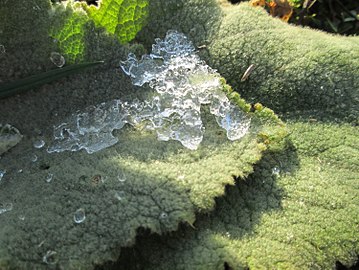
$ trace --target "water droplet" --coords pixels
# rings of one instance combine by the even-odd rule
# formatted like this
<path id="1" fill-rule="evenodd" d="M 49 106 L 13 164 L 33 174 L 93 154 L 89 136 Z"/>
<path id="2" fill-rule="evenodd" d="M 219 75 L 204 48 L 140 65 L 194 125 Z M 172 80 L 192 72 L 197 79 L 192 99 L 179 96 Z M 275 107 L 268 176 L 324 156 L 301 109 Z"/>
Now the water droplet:
<path id="1" fill-rule="evenodd" d="M 227 231 L 225 234 L 227 238 L 230 238 L 231 236 L 231 234 Z"/>
<path id="2" fill-rule="evenodd" d="M 63 67 L 65 64 L 65 59 L 61 54 L 56 52 L 52 52 L 50 56 L 50 60 L 58 67 Z"/>
<path id="3" fill-rule="evenodd" d="M 23 169 L 19 169 L 18 168 L 17 173 L 22 173 L 23 171 Z"/>
<path id="4" fill-rule="evenodd" d="M 277 177 L 280 173 L 280 171 L 279 167 L 273 167 L 272 169 L 272 173 L 273 175 L 277 175 Z"/>
<path id="5" fill-rule="evenodd" d="M 184 180 L 185 178 L 185 176 L 184 175 L 180 175 L 176 178 L 178 178 L 178 180 Z"/>
<path id="6" fill-rule="evenodd" d="M 37 155 L 36 154 L 32 154 L 30 158 L 30 159 L 32 162 L 36 162 L 38 159 Z"/>
<path id="7" fill-rule="evenodd" d="M 158 217 L 162 220 L 167 219 L 168 218 L 168 214 L 165 212 L 161 212 L 160 216 Z"/>
<path id="8" fill-rule="evenodd" d="M 83 208 L 78 208 L 80 209 L 77 209 L 74 215 L 74 222 L 78 224 L 83 222 L 86 218 L 85 211 Z"/>
<path id="9" fill-rule="evenodd" d="M 6 170 L 0 170 L 0 182 L 4 176 L 6 172 Z"/>
<path id="10" fill-rule="evenodd" d="M 116 191 L 115 194 L 115 198 L 118 200 L 122 200 L 125 196 L 125 192 L 123 191 Z"/>
<path id="11" fill-rule="evenodd" d="M 41 139 L 37 139 L 39 140 L 34 141 L 33 146 L 34 148 L 38 149 L 42 148 L 45 144 L 45 141 Z"/>
<path id="12" fill-rule="evenodd" d="M 0 45 L 0 54 L 4 54 L 6 51 L 5 46 L 1 44 Z"/>
<path id="13" fill-rule="evenodd" d="M 340 89 L 336 89 L 334 90 L 335 94 L 341 95 L 339 94 L 341 94 L 341 90 Z"/>
<path id="14" fill-rule="evenodd" d="M 48 250 L 46 254 L 43 257 L 43 261 L 44 263 L 52 265 L 57 263 L 57 255 L 56 257 L 57 252 L 50 250 Z"/>
<path id="15" fill-rule="evenodd" d="M 121 171 L 121 172 L 118 173 L 117 178 L 119 182 L 125 182 L 127 178 L 125 173 Z"/>
<path id="16" fill-rule="evenodd" d="M 25 216 L 24 215 L 20 215 L 18 216 L 19 220 L 24 221 L 25 220 Z"/>
<path id="17" fill-rule="evenodd" d="M 49 172 L 45 179 L 46 182 L 49 183 L 53 180 L 53 178 L 54 174 L 50 173 Z"/>
<path id="18" fill-rule="evenodd" d="M 6 212 L 11 211 L 13 208 L 13 204 L 11 203 L 6 203 L 4 204 L 0 204 L 0 214 L 2 214 Z"/>

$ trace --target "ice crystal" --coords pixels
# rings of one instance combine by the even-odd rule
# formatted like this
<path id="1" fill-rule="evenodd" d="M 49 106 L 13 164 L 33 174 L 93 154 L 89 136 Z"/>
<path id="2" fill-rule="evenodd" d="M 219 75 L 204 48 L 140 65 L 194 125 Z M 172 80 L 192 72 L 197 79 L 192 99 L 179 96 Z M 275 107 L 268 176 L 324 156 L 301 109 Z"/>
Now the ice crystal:
<path id="1" fill-rule="evenodd" d="M 90 107 L 85 112 L 71 115 L 68 120 L 55 128 L 55 143 L 49 148 L 47 152 L 60 152 L 66 150 L 76 151 L 84 148 L 88 153 L 92 153 L 117 143 L 118 139 L 111 134 L 114 129 L 121 129 L 126 123 L 135 126 L 146 120 L 146 128 L 156 131 L 158 139 L 163 141 L 176 140 L 186 147 L 192 150 L 197 149 L 203 138 L 204 128 L 201 117 L 201 105 L 208 105 L 211 113 L 215 116 L 218 124 L 227 131 L 227 137 L 231 140 L 237 140 L 244 136 L 248 130 L 250 123 L 250 118 L 236 106 L 230 103 L 228 98 L 222 90 L 220 75 L 202 61 L 195 52 L 195 48 L 185 35 L 174 31 L 169 31 L 163 40 L 157 38 L 152 48 L 152 52 L 138 60 L 134 54 L 129 54 L 126 61 L 121 62 L 121 69 L 131 78 L 134 85 L 141 86 L 147 83 L 157 94 L 150 100 L 140 101 L 136 100 L 130 103 L 117 100 Z"/>

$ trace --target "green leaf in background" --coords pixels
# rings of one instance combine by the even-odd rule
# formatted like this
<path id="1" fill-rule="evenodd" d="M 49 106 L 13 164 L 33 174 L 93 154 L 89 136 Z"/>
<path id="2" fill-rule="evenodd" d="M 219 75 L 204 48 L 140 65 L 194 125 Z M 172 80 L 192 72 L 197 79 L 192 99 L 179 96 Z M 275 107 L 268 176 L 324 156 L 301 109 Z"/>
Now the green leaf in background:
<path id="1" fill-rule="evenodd" d="M 147 18 L 148 12 L 147 8 L 148 4 L 148 0 L 103 0 L 99 2 L 99 7 L 93 6 L 94 5 L 88 6 L 85 4 L 81 4 L 87 12 L 90 18 L 94 21 L 96 26 L 103 27 L 110 33 L 115 35 L 121 43 L 129 42 L 135 37 L 137 33 L 143 26 Z"/>
<path id="2" fill-rule="evenodd" d="M 59 47 L 62 53 L 64 53 L 68 62 L 74 62 L 77 60 L 81 61 L 84 55 L 85 45 L 84 39 L 85 31 L 84 26 L 89 20 L 86 14 L 83 10 L 78 8 L 74 10 L 70 3 L 63 4 L 57 5 L 53 8 L 52 13 L 61 13 L 61 16 L 55 15 L 56 22 L 52 24 L 53 26 L 50 30 L 50 34 L 58 44 Z"/>
<path id="3" fill-rule="evenodd" d="M 52 12 L 54 22 L 51 25 L 50 34 L 58 44 L 61 52 L 65 54 L 67 60 L 71 63 L 83 60 L 84 54 L 86 48 L 84 39 L 86 34 L 94 34 L 87 31 L 85 25 L 92 22 L 97 26 L 105 28 L 107 32 L 114 35 L 121 43 L 125 43 L 134 39 L 138 31 L 142 28 L 146 21 L 148 12 L 147 7 L 148 4 L 146 0 L 103 0 L 99 2 L 99 7 L 78 2 L 68 1 L 54 6 Z"/>

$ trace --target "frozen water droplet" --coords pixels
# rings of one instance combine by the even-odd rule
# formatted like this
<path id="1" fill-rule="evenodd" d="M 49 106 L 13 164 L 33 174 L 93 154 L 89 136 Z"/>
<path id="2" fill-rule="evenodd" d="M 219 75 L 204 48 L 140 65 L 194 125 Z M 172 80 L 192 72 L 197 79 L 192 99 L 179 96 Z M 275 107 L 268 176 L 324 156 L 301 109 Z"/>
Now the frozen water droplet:
<path id="1" fill-rule="evenodd" d="M 37 162 L 38 158 L 39 157 L 35 154 L 32 154 L 30 158 L 31 161 L 33 162 Z"/>
<path id="2" fill-rule="evenodd" d="M 121 171 L 121 172 L 118 173 L 117 177 L 118 181 L 123 183 L 124 182 L 127 180 L 126 174 L 125 173 Z"/>
<path id="3" fill-rule="evenodd" d="M 25 220 L 25 216 L 24 215 L 20 215 L 18 216 L 19 220 L 24 221 Z"/>
<path id="4" fill-rule="evenodd" d="M 45 145 L 45 141 L 41 139 L 39 139 L 35 141 L 34 142 L 33 144 L 34 148 L 39 149 L 43 147 Z"/>
<path id="5" fill-rule="evenodd" d="M 115 198 L 120 201 L 121 200 L 125 197 L 125 192 L 123 191 L 116 191 L 115 194 Z"/>
<path id="6" fill-rule="evenodd" d="M 168 218 L 168 214 L 165 212 L 161 212 L 159 218 L 162 220 L 164 220 Z"/>
<path id="7" fill-rule="evenodd" d="M 228 139 L 233 140 L 237 140 L 243 137 L 248 131 L 250 126 L 251 120 L 246 114 L 241 111 L 238 107 L 231 104 L 225 111 L 226 111 L 223 116 L 217 116 L 216 119 L 218 124 L 227 131 L 227 135 Z"/>
<path id="8" fill-rule="evenodd" d="M 46 182 L 49 183 L 53 180 L 54 174 L 50 173 L 49 172 L 45 179 Z"/>
<path id="9" fill-rule="evenodd" d="M 13 208 L 13 204 L 11 203 L 6 203 L 4 204 L 0 204 L 0 214 L 2 214 L 6 212 L 11 211 Z"/>
<path id="10" fill-rule="evenodd" d="M 58 259 L 57 258 L 57 252 L 50 250 L 48 250 L 46 254 L 42 257 L 44 258 L 42 259 L 45 264 L 47 264 L 51 265 L 56 264 Z"/>
<path id="11" fill-rule="evenodd" d="M 0 182 L 4 176 L 6 172 L 6 170 L 0 170 Z"/>
<path id="12" fill-rule="evenodd" d="M 9 124 L 6 124 L 4 125 L 0 123 L 0 141 L 3 142 L 2 145 L 2 149 L 4 149 L 6 151 L 20 142 L 23 136 L 18 129 L 14 127 Z"/>
<path id="13" fill-rule="evenodd" d="M 5 46 L 1 44 L 0 45 L 0 54 L 4 54 L 6 51 Z"/>
<path id="14" fill-rule="evenodd" d="M 74 216 L 74 222 L 78 224 L 83 222 L 86 218 L 85 211 L 83 208 L 80 208 L 76 210 Z"/>
<path id="15" fill-rule="evenodd" d="M 65 64 L 65 59 L 60 53 L 56 52 L 52 52 L 50 56 L 50 60 L 58 67 L 63 67 Z"/>
<path id="16" fill-rule="evenodd" d="M 335 94 L 340 95 L 341 94 L 341 90 L 340 89 L 336 89 L 334 90 Z"/>
<path id="17" fill-rule="evenodd" d="M 280 173 L 280 168 L 278 167 L 273 167 L 272 169 L 272 173 L 273 175 L 277 175 L 277 177 Z"/>
<path id="18" fill-rule="evenodd" d="M 85 112 L 71 115 L 66 122 L 56 127 L 54 131 L 55 143 L 46 150 L 50 153 L 55 152 L 61 152 L 66 150 L 75 151 L 84 149 L 90 154 L 110 146 L 118 142 L 118 138 L 114 137 L 111 132 L 115 129 L 120 129 L 126 124 L 127 110 L 119 100 L 115 100 L 107 103 L 102 103 L 98 106 L 91 106 L 86 108 Z"/>

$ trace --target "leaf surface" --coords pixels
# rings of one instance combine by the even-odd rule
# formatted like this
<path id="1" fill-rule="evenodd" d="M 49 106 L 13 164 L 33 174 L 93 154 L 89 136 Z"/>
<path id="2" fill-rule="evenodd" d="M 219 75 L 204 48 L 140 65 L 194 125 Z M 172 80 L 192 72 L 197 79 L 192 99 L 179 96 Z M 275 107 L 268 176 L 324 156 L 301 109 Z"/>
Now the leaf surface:
<path id="1" fill-rule="evenodd" d="M 150 22 L 137 37 L 144 45 L 123 46 L 111 35 L 89 23 L 84 23 L 84 61 L 104 60 L 105 64 L 99 69 L 28 92 L 22 96 L 0 101 L 0 117 L 18 128 L 24 136 L 22 142 L 1 157 L 0 166 L 7 171 L 0 184 L 0 202 L 7 210 L 12 202 L 12 211 L 1 212 L 0 221 L 0 269 L 48 268 L 48 261 L 63 269 L 90 269 L 105 262 L 116 260 L 123 247 L 132 246 L 136 237 L 148 229 L 159 234 L 176 230 L 181 222 L 197 228 L 196 232 L 186 229 L 185 233 L 159 239 L 164 244 L 156 243 L 157 250 L 163 250 L 164 261 L 160 252 L 146 250 L 147 242 L 143 242 L 141 253 L 145 253 L 162 267 L 222 267 L 225 261 L 231 266 L 295 268 L 302 259 L 308 268 L 316 264 L 331 267 L 336 259 L 350 265 L 358 252 L 355 230 L 357 222 L 358 205 L 349 197 L 357 192 L 355 178 L 357 174 L 355 128 L 339 121 L 355 121 L 357 113 L 358 58 L 354 53 L 358 47 L 357 37 L 345 38 L 288 26 L 245 4 L 229 9 L 221 8 L 215 0 L 165 0 L 149 2 Z M 268 146 L 274 151 L 276 144 L 286 133 L 282 124 L 270 110 L 253 110 L 258 121 L 249 134 L 240 141 L 230 143 L 209 116 L 205 118 L 208 131 L 202 146 L 194 152 L 185 149 L 177 142 L 159 142 L 151 132 L 129 128 L 114 132 L 121 142 L 112 147 L 92 155 L 80 152 L 49 155 L 42 149 L 33 149 L 32 144 L 41 137 L 48 144 L 53 138 L 52 128 L 74 112 L 116 98 L 124 100 L 144 99 L 150 90 L 134 87 L 126 76 L 117 68 L 131 50 L 141 54 L 153 43 L 154 38 L 163 36 L 169 28 L 184 32 L 198 47 L 200 55 L 216 68 L 252 103 L 259 101 L 284 113 L 290 113 L 293 145 L 282 154 L 266 157 L 247 181 L 238 180 L 237 187 L 229 188 L 224 195 L 225 185 L 234 185 L 233 175 L 243 178 L 250 174 Z M 1 41 L 7 52 L 0 55 L 1 80 L 8 81 L 53 68 L 49 55 L 60 47 L 49 38 L 50 1 L 1 1 L 0 16 Z M 289 168 L 288 175 L 272 176 L 272 169 L 279 164 Z M 78 209 L 84 209 L 86 217 L 83 223 L 75 224 L 74 215 Z M 242 84 L 240 79 L 251 64 L 257 66 Z M 217 210 L 209 215 L 199 215 L 195 224 L 196 213 L 210 213 L 217 201 Z M 126 181 L 118 181 L 118 174 L 126 174 Z M 325 123 L 308 124 L 321 118 Z M 308 190 L 311 183 L 316 183 L 313 192 Z M 53 174 L 52 180 L 47 182 L 49 174 Z"/>
<path id="2" fill-rule="evenodd" d="M 215 211 L 208 216 L 199 216 L 192 229 L 187 226 L 170 236 L 162 237 L 147 234 L 139 239 L 134 249 L 130 249 L 123 253 L 122 259 L 117 267 L 123 266 L 127 269 L 188 269 L 223 269 L 225 264 L 231 269 L 267 269 L 271 268 L 282 269 L 330 269 L 335 267 L 337 261 L 349 266 L 355 262 L 359 249 L 359 237 L 357 229 L 359 208 L 357 201 L 359 194 L 357 175 L 359 164 L 357 158 L 359 154 L 358 129 L 349 125 L 326 124 L 322 123 L 314 124 L 298 121 L 288 124 L 291 131 L 290 144 L 280 152 L 273 152 L 264 156 L 251 175 L 246 181 L 238 181 L 236 187 L 227 187 L 226 196 L 218 199 Z"/>
<path id="3" fill-rule="evenodd" d="M 147 17 L 147 12 L 148 0 L 101 0 L 98 7 L 91 5 L 92 6 L 83 5 L 89 16 L 95 23 L 96 26 L 100 26 L 105 28 L 107 32 L 115 35 L 118 39 L 122 43 L 130 41 L 135 37 L 138 31 L 142 28 L 146 21 Z"/>
<path id="4" fill-rule="evenodd" d="M 109 260 L 116 260 L 123 247 L 134 245 L 136 236 L 145 228 L 160 234 L 176 230 L 180 223 L 193 224 L 197 212 L 207 213 L 213 209 L 216 197 L 222 196 L 226 185 L 234 185 L 234 176 L 245 177 L 252 172 L 253 164 L 257 162 L 268 147 L 274 147 L 286 134 L 285 126 L 272 111 L 261 106 L 249 113 L 252 118 L 252 124 L 247 136 L 238 141 L 229 141 L 223 130 L 219 128 L 213 116 L 203 111 L 206 130 L 204 140 L 197 151 L 186 150 L 179 142 L 168 142 L 158 141 L 155 133 L 128 126 L 113 133 L 119 141 L 116 145 L 90 155 L 85 152 L 67 152 L 49 155 L 46 150 L 53 140 L 53 126 L 63 123 L 71 114 L 102 102 L 114 99 L 131 101 L 136 98 L 142 100 L 152 93 L 149 87 L 136 88 L 119 68 L 119 61 L 125 60 L 129 51 L 143 50 L 142 46 L 123 46 L 111 35 L 86 23 L 84 39 L 86 49 L 84 55 L 84 60 L 100 59 L 106 62 L 99 68 L 43 87 L 37 91 L 30 91 L 1 101 L 0 118 L 18 127 L 25 138 L 15 147 L 2 155 L 0 168 L 7 170 L 0 184 L 1 207 L 8 209 L 0 214 L 0 240 L 5 245 L 0 245 L 0 268 L 5 269 L 44 269 L 51 266 L 67 269 L 90 269 Z M 20 34 L 13 43 L 16 48 L 27 42 L 51 50 L 52 40 L 29 35 L 23 42 Z M 47 29 L 48 13 L 43 11 L 43 18 L 29 11 L 29 17 L 20 23 L 37 22 L 42 30 Z M 223 81 L 223 89 L 239 106 L 247 111 L 250 106 L 236 94 Z M 22 63 L 10 61 L 12 56 L 21 54 L 8 49 L 4 58 L 8 68 L 17 69 Z M 31 61 L 33 57 L 39 56 L 38 63 L 44 65 L 51 64 L 47 54 L 27 55 L 26 61 Z M 41 139 L 47 144 L 39 150 L 32 145 Z M 80 218 L 79 213 L 84 213 L 83 222 L 75 222 Z M 29 64 L 28 73 L 38 70 Z M 11 74 L 6 79 L 13 79 Z"/>

